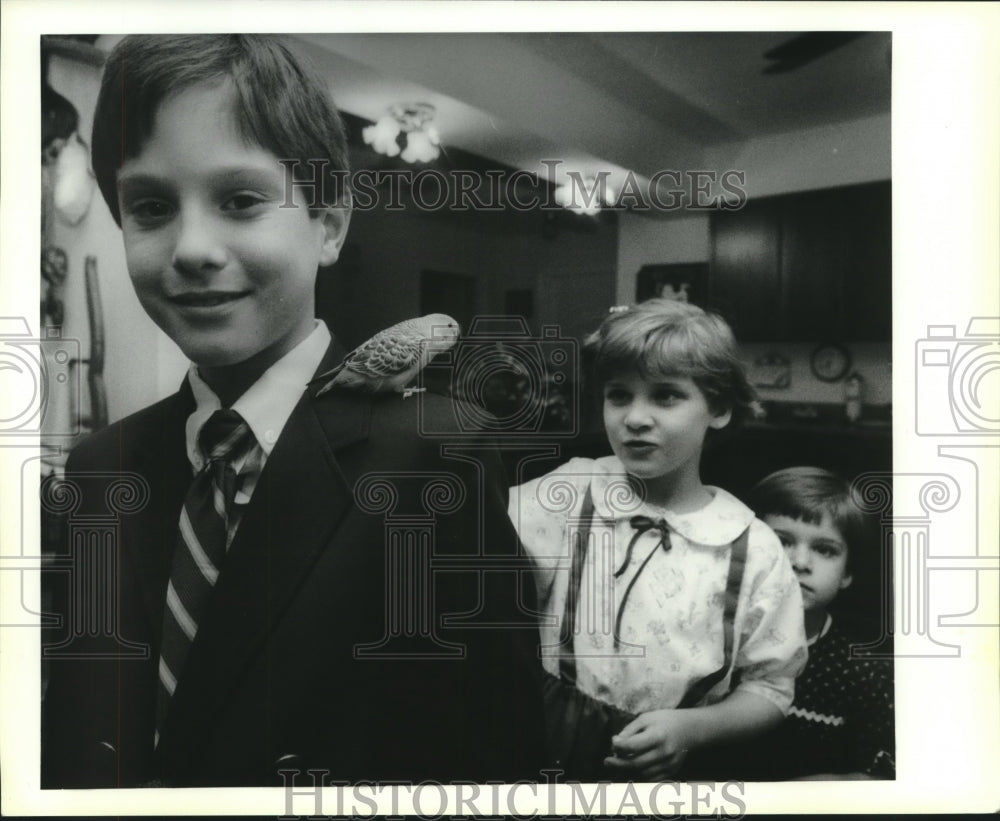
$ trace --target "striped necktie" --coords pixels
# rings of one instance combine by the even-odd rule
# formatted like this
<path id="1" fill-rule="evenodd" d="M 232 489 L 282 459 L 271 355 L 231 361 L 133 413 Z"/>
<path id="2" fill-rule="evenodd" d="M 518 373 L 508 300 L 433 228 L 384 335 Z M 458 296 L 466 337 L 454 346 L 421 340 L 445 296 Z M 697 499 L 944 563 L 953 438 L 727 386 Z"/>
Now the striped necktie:
<path id="1" fill-rule="evenodd" d="M 197 632 L 199 620 L 204 614 L 225 556 L 228 519 L 235 495 L 236 477 L 233 462 L 248 452 L 257 443 L 247 424 L 237 412 L 228 409 L 215 412 L 203 427 L 199 437 L 199 446 L 206 459 L 206 465 L 195 478 L 184 501 L 179 524 L 179 536 L 174 552 L 171 575 L 167 590 L 159 666 L 159 681 L 154 745 L 158 743 L 170 700 L 182 673 L 188 652 Z"/>

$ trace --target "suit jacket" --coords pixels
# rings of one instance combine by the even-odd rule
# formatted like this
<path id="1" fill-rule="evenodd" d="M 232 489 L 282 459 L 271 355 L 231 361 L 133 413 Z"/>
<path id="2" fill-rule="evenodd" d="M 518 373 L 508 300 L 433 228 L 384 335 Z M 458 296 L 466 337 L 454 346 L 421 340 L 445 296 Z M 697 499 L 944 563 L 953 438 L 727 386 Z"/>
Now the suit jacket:
<path id="1" fill-rule="evenodd" d="M 298 771 L 298 783 L 312 784 L 306 769 L 326 769 L 334 780 L 539 780 L 543 728 L 533 588 L 506 513 L 506 482 L 495 450 L 461 434 L 451 400 L 429 393 L 410 398 L 333 391 L 318 399 L 307 389 L 271 452 L 233 541 L 177 686 L 157 750 L 153 746 L 159 643 L 179 513 L 192 476 L 185 452 L 184 423 L 195 405 L 186 381 L 180 392 L 85 439 L 67 461 L 67 486 L 72 489 L 65 556 L 57 557 L 53 586 L 63 622 L 42 644 L 52 671 L 43 704 L 42 787 L 126 787 L 158 782 L 175 786 L 278 785 Z M 340 360 L 332 347 L 320 369 Z M 421 435 L 422 430 L 457 434 L 455 438 Z"/>

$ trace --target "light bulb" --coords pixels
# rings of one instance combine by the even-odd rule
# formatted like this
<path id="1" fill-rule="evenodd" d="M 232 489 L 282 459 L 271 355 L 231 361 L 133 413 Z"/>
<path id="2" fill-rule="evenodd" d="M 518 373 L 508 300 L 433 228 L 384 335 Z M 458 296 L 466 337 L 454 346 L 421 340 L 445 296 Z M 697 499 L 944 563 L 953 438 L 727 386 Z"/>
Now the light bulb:
<path id="1" fill-rule="evenodd" d="M 401 155 L 402 159 L 408 162 L 430 162 L 439 156 L 440 151 L 431 135 L 427 131 L 416 130 L 410 132 L 407 136 L 407 144 Z"/>
<path id="2" fill-rule="evenodd" d="M 364 128 L 362 134 L 364 141 L 371 146 L 377 152 L 392 157 L 398 155 L 400 151 L 397 139 L 401 131 L 398 121 L 393 116 L 385 115 L 373 125 Z"/>

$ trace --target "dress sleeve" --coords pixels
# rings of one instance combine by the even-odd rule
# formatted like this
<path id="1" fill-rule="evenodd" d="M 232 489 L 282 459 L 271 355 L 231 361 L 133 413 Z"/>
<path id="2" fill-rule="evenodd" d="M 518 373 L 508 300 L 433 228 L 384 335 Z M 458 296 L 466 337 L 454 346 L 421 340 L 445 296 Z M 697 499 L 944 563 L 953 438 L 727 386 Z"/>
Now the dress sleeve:
<path id="1" fill-rule="evenodd" d="M 860 659 L 847 662 L 857 665 L 856 674 L 853 678 L 852 694 L 854 701 L 854 714 L 850 716 L 850 722 L 854 729 L 851 748 L 856 752 L 852 757 L 852 771 L 863 772 L 875 778 L 886 779 L 895 779 L 895 734 L 892 659 Z"/>
<path id="2" fill-rule="evenodd" d="M 801 594 L 796 578 L 776 536 L 762 522 L 754 521 L 751 526 L 748 560 L 741 597 L 745 596 L 745 614 L 738 625 L 739 639 L 736 661 L 737 690 L 754 693 L 765 698 L 786 714 L 792 703 L 795 679 L 805 666 L 807 655 Z"/>

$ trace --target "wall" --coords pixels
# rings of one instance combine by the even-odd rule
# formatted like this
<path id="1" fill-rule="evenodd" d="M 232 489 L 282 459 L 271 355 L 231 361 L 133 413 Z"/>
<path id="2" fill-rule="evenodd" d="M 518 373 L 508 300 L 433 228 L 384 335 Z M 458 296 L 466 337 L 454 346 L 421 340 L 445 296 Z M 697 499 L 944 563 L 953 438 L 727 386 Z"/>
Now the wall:
<path id="1" fill-rule="evenodd" d="M 616 291 L 618 304 L 634 303 L 636 291 L 636 276 L 642 265 L 706 262 L 710 259 L 710 226 L 708 213 L 695 213 L 688 215 L 674 215 L 664 218 L 656 219 L 625 214 L 620 219 L 618 266 L 618 277 Z"/>
<path id="2" fill-rule="evenodd" d="M 69 268 L 64 294 L 65 306 L 64 337 L 79 340 L 84 357 L 90 350 L 90 330 L 88 325 L 84 284 L 84 260 L 87 255 L 95 255 L 104 317 L 106 350 L 105 367 L 109 420 L 114 421 L 175 390 L 186 367 L 183 357 L 173 344 L 149 319 L 138 302 L 127 274 L 121 232 L 115 224 L 95 184 L 90 209 L 80 223 L 71 227 L 55 217 L 52 242 L 67 252 Z M 79 132 L 89 146 L 93 114 L 99 87 L 100 69 L 72 60 L 53 56 L 50 65 L 50 85 L 73 103 L 80 116 Z M 54 397 L 64 406 L 51 408 L 56 417 L 68 411 L 68 397 Z M 85 373 L 80 379 L 85 386 Z"/>
<path id="3" fill-rule="evenodd" d="M 745 171 L 747 196 L 758 197 L 890 179 L 891 175 L 891 116 L 887 114 L 772 135 L 738 144 L 724 144 L 707 148 L 707 167 L 721 170 L 732 169 Z"/>
<path id="4" fill-rule="evenodd" d="M 566 282 L 568 291 L 578 275 L 604 274 L 608 287 L 593 318 L 595 326 L 614 298 L 610 287 L 615 275 L 617 255 L 617 229 L 606 220 L 596 224 L 596 231 L 584 230 L 584 218 L 566 220 L 553 238 L 544 237 L 542 213 L 517 214 L 506 212 L 462 217 L 445 213 L 427 213 L 411 207 L 399 212 L 373 211 L 354 213 L 349 238 L 360 246 L 360 270 L 344 273 L 359 280 L 341 291 L 350 304 L 350 317 L 339 311 L 343 323 L 351 323 L 340 332 L 348 339 L 364 339 L 376 330 L 418 313 L 420 272 L 427 269 L 474 276 L 477 284 L 476 312 L 480 314 L 503 314 L 505 292 L 509 289 L 531 289 L 536 293 L 533 331 L 548 313 L 539 299 L 543 277 Z"/>
<path id="5" fill-rule="evenodd" d="M 748 343 L 740 346 L 741 356 L 748 364 L 761 355 L 778 352 L 791 362 L 789 388 L 757 388 L 761 399 L 785 402 L 817 402 L 842 404 L 844 400 L 844 386 L 842 381 L 829 383 L 818 380 L 812 373 L 810 367 L 810 358 L 817 345 L 810 343 Z M 856 371 L 864 379 L 863 394 L 863 403 L 867 405 L 887 405 L 892 403 L 892 376 L 891 347 L 890 343 L 846 342 L 845 346 L 852 356 L 852 371 Z"/>
<path id="6" fill-rule="evenodd" d="M 706 167 L 720 171 L 732 169 L 745 171 L 747 197 L 758 197 L 891 179 L 890 117 L 886 115 L 760 138 L 738 145 L 715 146 L 706 150 Z M 616 296 L 619 303 L 634 302 L 636 275 L 642 264 L 708 262 L 711 256 L 709 213 L 678 213 L 653 217 L 623 214 L 620 223 Z M 808 362 L 815 345 L 785 343 L 741 345 L 743 357 L 749 361 L 765 352 L 778 351 L 792 362 L 791 387 L 782 390 L 762 389 L 762 399 L 797 402 L 843 402 L 842 383 L 823 383 L 812 376 Z M 871 404 L 891 404 L 891 344 L 856 343 L 846 340 L 856 368 L 865 381 L 865 402 Z"/>

